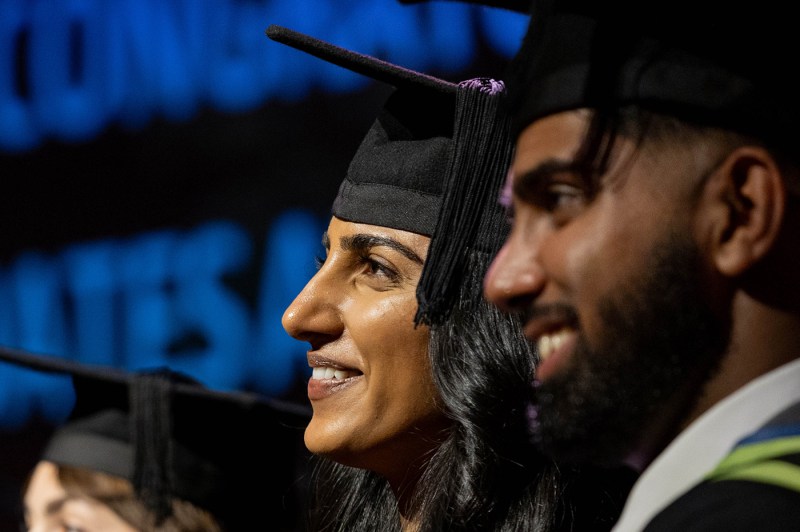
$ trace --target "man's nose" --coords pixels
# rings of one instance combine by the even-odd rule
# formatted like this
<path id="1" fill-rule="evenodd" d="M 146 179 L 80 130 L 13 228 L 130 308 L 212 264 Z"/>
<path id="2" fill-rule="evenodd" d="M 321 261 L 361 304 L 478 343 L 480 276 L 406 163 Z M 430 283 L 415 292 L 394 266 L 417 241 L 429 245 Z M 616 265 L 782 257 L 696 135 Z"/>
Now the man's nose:
<path id="1" fill-rule="evenodd" d="M 537 259 L 537 252 L 512 233 L 491 264 L 484 279 L 484 293 L 487 299 L 506 313 L 527 309 L 545 286 L 545 275 Z"/>

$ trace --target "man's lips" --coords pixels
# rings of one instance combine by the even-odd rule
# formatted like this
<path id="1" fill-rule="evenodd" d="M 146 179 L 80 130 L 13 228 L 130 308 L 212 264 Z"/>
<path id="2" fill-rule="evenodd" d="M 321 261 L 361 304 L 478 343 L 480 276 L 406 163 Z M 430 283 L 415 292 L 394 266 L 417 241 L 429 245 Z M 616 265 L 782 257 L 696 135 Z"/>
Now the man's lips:
<path id="1" fill-rule="evenodd" d="M 561 371 L 563 367 L 567 365 L 573 354 L 576 346 L 578 333 L 575 329 L 567 327 L 563 327 L 559 329 L 539 335 L 536 345 L 540 360 L 535 369 L 534 375 L 537 381 L 544 382 L 551 376 Z"/>
<path id="2" fill-rule="evenodd" d="M 555 304 L 536 308 L 527 314 L 523 330 L 526 337 L 536 346 L 540 359 L 535 371 L 535 378 L 539 381 L 544 381 L 559 370 L 569 359 L 575 348 L 578 335 L 577 316 L 573 309 L 567 305 Z"/>

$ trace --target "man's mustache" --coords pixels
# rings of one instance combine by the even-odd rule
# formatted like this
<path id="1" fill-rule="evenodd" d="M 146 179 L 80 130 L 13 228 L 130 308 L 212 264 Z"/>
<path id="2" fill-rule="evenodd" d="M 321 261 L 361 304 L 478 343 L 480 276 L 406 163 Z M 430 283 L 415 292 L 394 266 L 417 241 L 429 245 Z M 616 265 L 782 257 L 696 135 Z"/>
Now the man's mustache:
<path id="1" fill-rule="evenodd" d="M 579 317 L 577 312 L 573 306 L 565 303 L 548 303 L 544 304 L 534 303 L 528 307 L 517 312 L 519 318 L 523 324 L 533 320 L 545 319 L 549 321 L 557 321 L 562 323 L 566 326 L 577 328 L 579 324 Z"/>

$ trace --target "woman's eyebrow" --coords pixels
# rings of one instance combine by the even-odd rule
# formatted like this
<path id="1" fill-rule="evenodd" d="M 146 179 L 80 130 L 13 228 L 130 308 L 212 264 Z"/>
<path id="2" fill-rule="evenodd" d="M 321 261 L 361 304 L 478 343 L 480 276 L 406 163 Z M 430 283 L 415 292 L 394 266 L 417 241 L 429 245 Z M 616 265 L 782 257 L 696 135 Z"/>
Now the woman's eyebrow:
<path id="1" fill-rule="evenodd" d="M 400 253 L 409 259 L 421 265 L 423 264 L 423 259 L 413 250 L 394 239 L 386 237 L 366 234 L 357 234 L 353 235 L 345 236 L 340 239 L 340 244 L 343 250 L 365 252 L 373 247 L 382 246 L 392 249 Z"/>

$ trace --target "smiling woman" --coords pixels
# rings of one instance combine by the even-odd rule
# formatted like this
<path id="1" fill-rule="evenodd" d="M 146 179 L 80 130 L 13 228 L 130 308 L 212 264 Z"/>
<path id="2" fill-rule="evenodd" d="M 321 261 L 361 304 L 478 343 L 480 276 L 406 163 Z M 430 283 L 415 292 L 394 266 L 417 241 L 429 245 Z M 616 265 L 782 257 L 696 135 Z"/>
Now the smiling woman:
<path id="1" fill-rule="evenodd" d="M 314 408 L 314 415 L 305 433 L 306 445 L 312 452 L 325 455 L 343 464 L 375 471 L 384 476 L 399 492 L 408 478 L 407 465 L 435 448 L 439 434 L 446 425 L 441 409 L 436 403 L 437 392 L 433 383 L 427 351 L 429 333 L 426 327 L 415 328 L 413 319 L 417 308 L 416 290 L 429 240 L 426 236 L 390 228 L 350 222 L 333 217 L 327 232 L 327 256 L 319 271 L 286 313 L 284 323 L 290 334 L 311 344 L 307 359 L 313 370 L 308 385 L 308 395 Z"/>
<path id="2" fill-rule="evenodd" d="M 268 36 L 396 86 L 356 153 L 333 204 L 331 221 L 323 238 L 326 255 L 317 272 L 284 313 L 283 324 L 289 335 L 309 343 L 308 362 L 312 369 L 307 389 L 314 413 L 305 431 L 305 445 L 317 457 L 309 530 L 363 531 L 520 530 L 532 531 L 608 529 L 618 509 L 611 483 L 593 493 L 576 517 L 570 482 L 583 487 L 566 467 L 563 474 L 534 451 L 527 438 L 526 408 L 536 357 L 521 332 L 519 321 L 487 304 L 482 297 L 482 278 L 506 231 L 505 213 L 496 200 L 511 154 L 507 123 L 502 111 L 503 83 L 486 78 L 453 84 L 342 49 L 283 28 L 271 27 Z"/>

